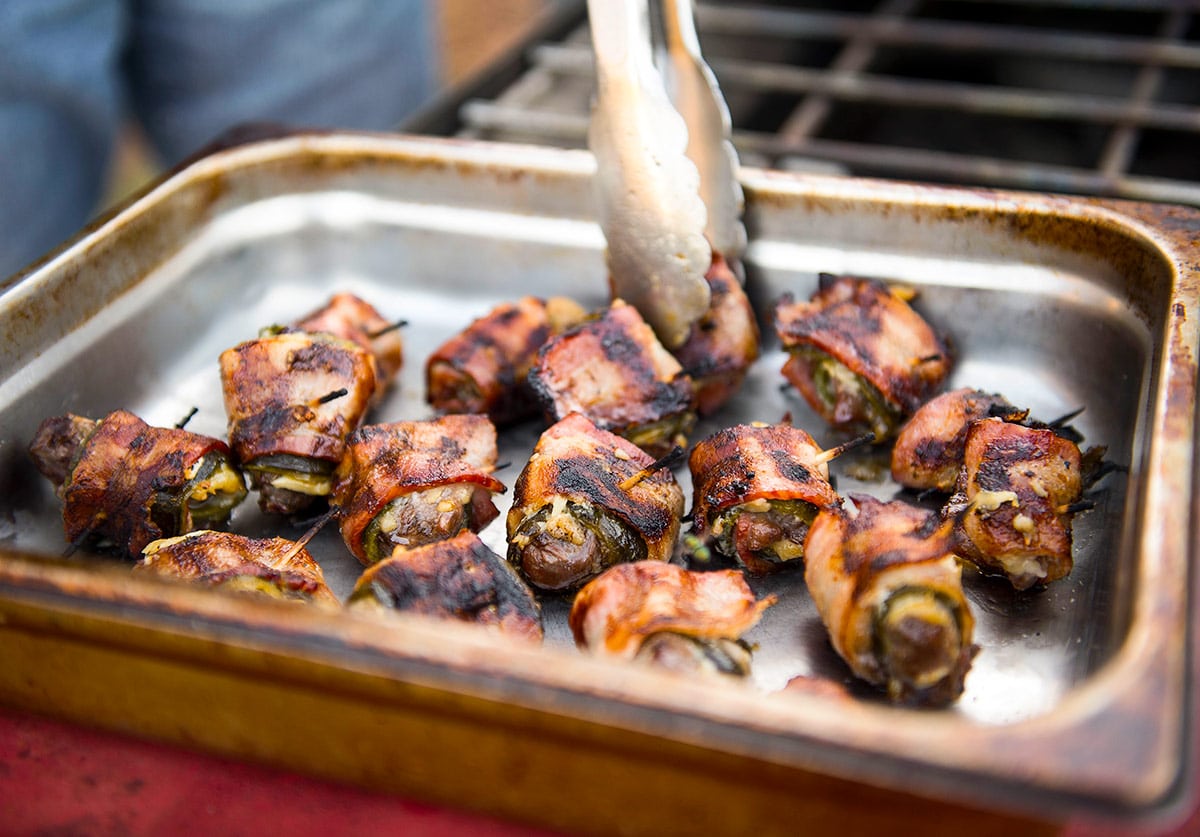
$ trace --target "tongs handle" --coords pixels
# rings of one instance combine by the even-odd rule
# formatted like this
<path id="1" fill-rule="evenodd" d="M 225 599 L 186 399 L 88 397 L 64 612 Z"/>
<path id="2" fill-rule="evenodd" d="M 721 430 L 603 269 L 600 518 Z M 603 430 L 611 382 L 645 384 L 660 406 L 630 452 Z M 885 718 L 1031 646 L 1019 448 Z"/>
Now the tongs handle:
<path id="1" fill-rule="evenodd" d="M 699 172 L 686 155 L 688 131 L 682 117 L 672 106 L 653 62 L 647 0 L 589 0 L 589 12 L 597 73 L 597 92 L 589 132 L 589 144 L 597 160 L 597 193 L 602 227 L 607 239 L 607 260 L 614 293 L 635 306 L 669 348 L 684 343 L 693 323 L 708 309 L 711 294 L 704 278 L 711 261 L 711 248 L 704 235 L 707 213 L 699 194 Z"/>
<path id="2" fill-rule="evenodd" d="M 731 117 L 714 73 L 703 58 L 695 25 L 693 0 L 662 0 L 667 59 L 660 62 L 670 97 L 686 123 L 688 131 L 687 155 L 697 167 L 700 175 L 700 196 L 708 212 L 705 234 L 713 248 L 731 262 L 739 258 L 745 249 L 747 237 L 741 220 L 745 196 L 738 180 L 738 158 L 731 139 Z"/>

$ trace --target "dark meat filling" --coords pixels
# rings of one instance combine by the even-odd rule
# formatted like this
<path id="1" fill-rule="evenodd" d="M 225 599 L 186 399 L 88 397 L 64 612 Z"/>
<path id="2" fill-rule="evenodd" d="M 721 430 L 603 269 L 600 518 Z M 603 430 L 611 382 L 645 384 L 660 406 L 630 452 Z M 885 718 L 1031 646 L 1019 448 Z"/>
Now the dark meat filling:
<path id="1" fill-rule="evenodd" d="M 523 521 L 510 541 L 509 560 L 519 567 L 532 584 L 546 590 L 564 590 L 600 573 L 618 562 L 643 560 L 647 553 L 646 545 L 633 529 L 614 516 L 593 505 L 557 499 Z"/>
<path id="2" fill-rule="evenodd" d="M 498 512 L 491 500 L 491 492 L 469 484 L 453 484 L 404 494 L 391 501 L 373 518 L 364 531 L 363 546 L 369 561 L 373 563 L 389 557 L 397 547 L 409 548 L 446 539 L 464 530 L 477 531 L 497 516 Z"/>

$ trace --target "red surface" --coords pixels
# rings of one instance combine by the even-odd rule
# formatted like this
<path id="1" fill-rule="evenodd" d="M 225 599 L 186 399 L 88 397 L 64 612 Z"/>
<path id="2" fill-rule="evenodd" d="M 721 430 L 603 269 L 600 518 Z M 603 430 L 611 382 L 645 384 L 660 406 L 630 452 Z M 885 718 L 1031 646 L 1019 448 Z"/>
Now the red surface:
<path id="1" fill-rule="evenodd" d="M 0 708 L 0 835 L 73 835 L 134 837 L 163 834 L 216 835 L 262 834 L 323 835 L 401 834 L 412 837 L 548 837 L 549 832 L 394 797 L 344 787 L 303 776 L 89 730 Z M 1189 837 L 1200 834 L 1200 812 L 1193 811 L 1187 821 L 1136 827 L 1077 822 L 1065 826 L 1061 837 Z"/>
<path id="2" fill-rule="evenodd" d="M 548 833 L 478 816 L 340 786 L 301 776 L 80 728 L 0 708 L 0 835 L 119 835 L 123 837 L 185 833 L 192 835 L 284 834 L 335 837 L 339 835 L 402 834 L 406 837 L 545 837 Z"/>

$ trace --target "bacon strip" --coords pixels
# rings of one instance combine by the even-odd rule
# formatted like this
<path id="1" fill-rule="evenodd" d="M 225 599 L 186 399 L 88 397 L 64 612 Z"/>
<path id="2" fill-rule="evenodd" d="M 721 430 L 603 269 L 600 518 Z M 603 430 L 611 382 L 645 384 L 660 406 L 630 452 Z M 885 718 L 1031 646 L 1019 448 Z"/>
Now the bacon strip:
<path id="1" fill-rule="evenodd" d="M 222 353 L 220 363 L 225 406 L 229 421 L 231 447 L 240 462 L 251 470 L 254 486 L 263 492 L 259 502 L 266 511 L 280 513 L 300 511 L 314 498 L 292 491 L 271 491 L 270 478 L 252 471 L 260 457 L 284 454 L 324 463 L 329 471 L 343 458 L 346 435 L 359 425 L 368 407 L 375 387 L 375 363 L 370 354 L 354 343 L 330 335 L 286 332 L 247 341 Z"/>
<path id="2" fill-rule="evenodd" d="M 1083 491 L 1083 458 L 1077 445 L 1048 428 L 1029 427 L 995 418 L 973 421 L 966 436 L 963 465 L 954 493 L 944 513 L 958 519 L 957 531 L 959 552 L 985 569 L 1001 571 L 1019 591 L 1038 583 L 1048 583 L 1067 576 L 1072 568 L 1072 520 Z"/>
<path id="3" fill-rule="evenodd" d="M 1002 396 L 970 388 L 961 388 L 935 397 L 917 410 L 897 435 L 891 457 L 891 474 L 900 485 L 917 490 L 935 490 L 948 492 L 953 489 L 963 462 L 968 425 L 974 420 L 999 415 L 1024 416 Z"/>
<path id="4" fill-rule="evenodd" d="M 785 349 L 792 353 L 782 372 L 819 414 L 836 427 L 868 426 L 881 440 L 895 429 L 869 416 L 868 407 L 858 395 L 839 390 L 830 401 L 814 378 L 813 358 L 805 353 L 814 351 L 834 359 L 873 388 L 897 416 L 909 416 L 939 387 L 951 368 L 949 347 L 903 299 L 878 280 L 823 274 L 817 291 L 809 302 L 797 302 L 785 296 L 775 308 L 775 327 Z"/>
<path id="5" fill-rule="evenodd" d="M 294 323 L 293 329 L 310 333 L 326 333 L 357 344 L 374 357 L 376 368 L 375 398 L 379 398 L 401 369 L 403 362 L 403 340 L 396 324 L 384 318 L 374 306 L 355 295 L 341 291 L 333 295 L 324 306 L 307 314 Z"/>
<path id="6" fill-rule="evenodd" d="M 972 642 L 974 622 L 963 592 L 951 525 L 925 510 L 897 501 L 886 503 L 865 495 L 851 495 L 857 510 L 837 508 L 823 510 L 811 527 L 806 546 L 806 582 L 835 649 L 859 678 L 885 688 L 894 701 L 940 705 L 957 699 L 976 649 Z"/>
<path id="7" fill-rule="evenodd" d="M 576 411 L 586 416 L 599 427 L 628 438 L 657 457 L 685 439 L 695 422 L 693 385 L 691 379 L 660 342 L 635 308 L 618 299 L 602 314 L 546 343 L 527 379 L 552 420 L 559 420 Z"/>
<path id="8" fill-rule="evenodd" d="M 543 432 L 530 459 L 515 483 L 513 503 L 506 520 L 510 547 L 508 557 L 534 586 L 544 589 L 567 589 L 581 584 L 603 570 L 618 557 L 603 554 L 591 533 L 574 524 L 568 503 L 611 518 L 632 540 L 621 560 L 667 560 L 671 556 L 681 524 L 684 502 L 682 492 L 670 471 L 665 469 L 631 480 L 656 461 L 632 443 L 598 427 L 586 417 L 575 412 Z M 539 538 L 525 531 L 527 519 L 531 526 L 539 513 L 550 516 L 538 532 L 562 543 L 562 551 L 576 554 L 559 556 L 539 547 Z"/>
<path id="9" fill-rule="evenodd" d="M 452 415 L 430 421 L 410 421 L 364 426 L 349 435 L 344 458 L 336 471 L 332 502 L 341 509 L 341 531 L 346 545 L 364 563 L 370 563 L 363 537 L 368 526 L 393 500 L 437 487 L 457 485 L 472 489 L 468 507 L 438 508 L 439 502 L 433 500 L 432 525 L 407 527 L 391 535 L 396 542 L 413 546 L 452 536 L 463 526 L 477 531 L 499 514 L 490 500 L 490 493 L 503 493 L 507 488 L 492 475 L 497 459 L 496 427 L 484 416 Z"/>
<path id="10" fill-rule="evenodd" d="M 634 658 L 648 638 L 660 633 L 672 633 L 709 640 L 736 640 L 757 623 L 765 610 L 775 602 L 774 596 L 757 600 L 739 571 L 733 570 L 694 572 L 659 561 L 642 561 L 614 566 L 588 584 L 576 595 L 570 612 L 569 623 L 577 645 L 599 655 L 629 660 Z"/>
<path id="11" fill-rule="evenodd" d="M 711 293 L 710 307 L 693 328 L 685 343 L 674 352 L 675 357 L 694 381 L 698 412 L 702 417 L 714 413 L 740 389 L 747 371 L 760 352 L 760 333 L 751 303 L 737 278 L 721 255 L 714 252 L 712 265 L 706 277 Z"/>
<path id="12" fill-rule="evenodd" d="M 127 555 L 137 555 L 150 541 L 179 534 L 191 527 L 183 491 L 192 479 L 201 460 L 211 454 L 229 457 L 229 449 L 223 441 L 180 429 L 152 427 L 130 412 L 118 410 L 96 422 L 76 416 L 53 418 L 43 422 L 30 448 L 31 455 L 51 480 L 67 471 L 57 493 L 63 504 L 64 531 L 68 541 L 75 544 L 87 538 L 107 541 Z M 64 452 L 74 445 L 68 468 L 63 468 Z"/>
<path id="13" fill-rule="evenodd" d="M 202 530 L 178 537 L 156 541 L 146 546 L 142 561 L 134 567 L 134 572 L 201 582 L 240 592 L 251 592 L 276 598 L 306 600 L 329 605 L 338 605 L 337 599 L 325 582 L 321 568 L 302 545 L 279 537 L 258 539 L 230 533 Z"/>
<path id="14" fill-rule="evenodd" d="M 429 358 L 426 365 L 427 402 L 441 413 L 485 413 L 498 425 L 509 424 L 537 414 L 539 405 L 526 380 L 540 348 L 553 336 L 584 319 L 584 310 L 567 298 L 557 297 L 547 301 L 527 295 L 515 303 L 501 304 L 440 346 Z"/>
<path id="15" fill-rule="evenodd" d="M 794 542 L 797 552 L 801 554 L 808 524 L 794 521 L 790 531 L 783 531 L 780 520 L 773 520 L 765 508 L 755 511 L 757 505 L 767 505 L 766 501 L 801 501 L 814 507 L 812 512 L 838 505 L 839 498 L 829 482 L 828 469 L 822 450 L 806 431 L 786 424 L 774 425 L 743 424 L 719 431 L 695 446 L 689 459 L 693 482 L 692 519 L 697 536 L 720 545 L 723 541 L 715 530 L 723 513 L 738 506 L 748 506 L 739 515 L 738 527 L 732 537 L 733 555 L 754 572 L 769 571 L 790 558 L 778 556 L 772 562 L 760 552 L 770 544 L 781 539 Z"/>
<path id="16" fill-rule="evenodd" d="M 450 539 L 411 549 L 397 549 L 393 556 L 368 568 L 362 575 L 348 601 L 348 607 L 359 610 L 394 610 L 494 627 L 502 634 L 536 642 L 543 638 L 541 609 L 533 594 L 510 565 L 488 547 L 472 532 L 464 531 Z"/>

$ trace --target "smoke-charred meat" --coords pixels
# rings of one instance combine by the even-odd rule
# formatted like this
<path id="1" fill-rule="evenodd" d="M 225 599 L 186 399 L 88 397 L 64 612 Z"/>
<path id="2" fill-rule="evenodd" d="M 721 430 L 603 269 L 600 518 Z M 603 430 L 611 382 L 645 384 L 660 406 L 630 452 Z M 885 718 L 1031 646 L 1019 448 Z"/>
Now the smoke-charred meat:
<path id="1" fill-rule="evenodd" d="M 28 450 L 38 469 L 54 483 L 62 503 L 65 538 L 73 545 L 87 540 L 134 557 L 151 541 L 184 533 L 199 527 L 223 524 L 247 493 L 243 478 L 230 461 L 230 450 L 223 441 L 180 429 L 152 427 L 130 412 L 117 410 L 97 422 L 74 414 L 48 419 L 40 427 Z"/>
<path id="2" fill-rule="evenodd" d="M 694 572 L 656 560 L 616 565 L 585 586 L 575 597 L 568 620 L 577 645 L 596 655 L 645 662 L 663 669 L 690 674 L 704 673 L 746 676 L 750 673 L 750 648 L 741 639 L 775 600 L 773 596 L 757 600 L 739 571 Z"/>
<path id="3" fill-rule="evenodd" d="M 503 634 L 540 642 L 543 635 L 541 610 L 533 594 L 510 564 L 490 549 L 472 532 L 464 531 L 450 539 L 410 549 L 398 548 L 393 555 L 368 568 L 361 576 L 346 604 L 355 610 L 402 611 L 493 627 Z"/>
<path id="4" fill-rule="evenodd" d="M 960 566 L 954 548 L 952 525 L 937 515 L 899 501 L 886 503 L 868 496 L 852 495 L 856 509 L 824 509 L 811 526 L 806 547 L 806 582 L 835 649 L 858 677 L 883 688 L 894 702 L 943 706 L 959 698 L 974 653 L 972 616 L 962 590 Z"/>
<path id="5" fill-rule="evenodd" d="M 144 548 L 142 561 L 133 567 L 136 572 L 199 582 L 227 591 L 263 595 L 277 599 L 309 601 L 329 605 L 338 605 L 337 598 L 326 584 L 320 567 L 302 544 L 281 538 L 252 538 L 226 532 L 200 530 L 182 536 L 154 541 Z"/>
<path id="6" fill-rule="evenodd" d="M 713 263 L 706 277 L 711 290 L 711 301 L 709 309 L 694 326 L 685 343 L 673 352 L 675 357 L 693 380 L 696 393 L 697 411 L 702 416 L 711 415 L 732 397 L 740 388 L 747 371 L 760 352 L 760 335 L 753 308 L 740 283 L 722 256 L 714 254 Z"/>
<path id="7" fill-rule="evenodd" d="M 353 342 L 322 333 L 284 332 L 270 333 L 222 352 L 220 366 L 231 447 L 260 495 L 260 506 L 269 513 L 290 514 L 302 511 L 331 492 L 333 470 L 343 457 L 346 435 L 360 424 L 374 393 L 376 376 L 374 357 Z"/>
<path id="8" fill-rule="evenodd" d="M 916 490 L 952 491 L 962 465 L 968 426 L 973 420 L 999 416 L 1017 419 L 1025 415 L 1001 396 L 969 388 L 961 388 L 935 397 L 917 410 L 897 435 L 891 456 L 891 473 L 896 482 L 903 486 Z"/>
<path id="9" fill-rule="evenodd" d="M 681 525 L 684 501 L 682 491 L 668 468 L 653 470 L 656 461 L 628 440 L 596 427 L 587 417 L 574 412 L 542 433 L 530 460 L 516 481 L 512 507 L 507 515 L 508 558 L 534 587 L 551 591 L 573 589 L 616 563 L 644 560 L 669 560 Z"/>
<path id="10" fill-rule="evenodd" d="M 904 418 L 912 413 L 939 388 L 951 368 L 948 346 L 899 294 L 878 280 L 823 274 L 817 291 L 809 302 L 795 302 L 789 295 L 780 300 L 775 312 L 775 329 L 790 356 L 782 372 L 816 412 L 837 428 L 864 428 L 873 431 L 879 441 L 889 438 Z"/>
<path id="11" fill-rule="evenodd" d="M 371 354 L 375 360 L 376 376 L 375 398 L 379 398 L 401 369 L 403 362 L 403 343 L 398 324 L 385 319 L 375 307 L 353 294 L 343 292 L 334 294 L 324 306 L 302 317 L 293 325 L 292 329 L 312 333 L 326 333 L 355 343 Z"/>
<path id="12" fill-rule="evenodd" d="M 341 531 L 348 548 L 366 565 L 390 556 L 396 546 L 412 547 L 446 539 L 465 529 L 477 532 L 499 514 L 491 499 L 493 493 L 503 493 L 506 487 L 491 474 L 496 465 L 497 443 L 495 427 L 484 415 L 452 415 L 429 421 L 409 421 L 363 426 L 348 436 L 345 455 L 336 471 L 332 502 L 340 511 Z"/>
<path id="13" fill-rule="evenodd" d="M 1104 451 L 1095 447 L 1083 455 L 1076 444 L 1047 427 L 1030 427 L 996 418 L 973 421 L 967 433 L 963 463 L 954 494 L 943 513 L 957 520 L 959 553 L 986 570 L 1002 572 L 1018 591 L 1067 576 L 1072 568 L 1073 515 L 1090 504 L 1081 503 L 1082 491 L 1088 480 L 1089 462 Z"/>
<path id="14" fill-rule="evenodd" d="M 786 424 L 774 425 L 744 424 L 725 429 L 696 444 L 688 460 L 693 482 L 692 518 L 695 534 L 723 555 L 734 558 L 753 573 L 767 572 L 793 561 L 802 561 L 808 528 L 820 510 L 837 505 L 840 501 L 829 481 L 827 455 L 804 430 Z"/>
<path id="15" fill-rule="evenodd" d="M 501 304 L 434 351 L 426 363 L 427 399 L 429 404 L 442 413 L 485 413 L 498 425 L 505 425 L 537 414 L 540 405 L 528 385 L 527 376 L 536 359 L 538 350 L 552 337 L 583 320 L 586 315 L 583 309 L 567 298 L 558 297 L 545 300 L 527 295 L 515 303 Z"/>
<path id="16" fill-rule="evenodd" d="M 529 374 L 529 382 L 552 422 L 577 411 L 601 428 L 621 435 L 656 457 L 685 442 L 696 418 L 693 383 L 677 361 L 668 353 L 635 308 L 617 299 L 603 314 L 550 340 L 540 351 L 537 362 Z"/>

